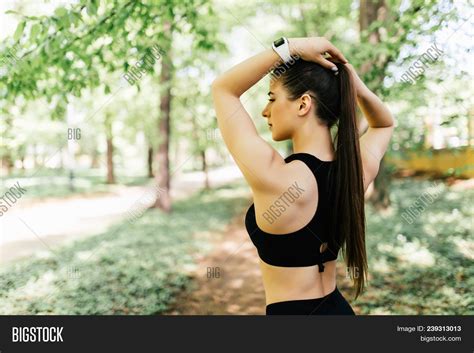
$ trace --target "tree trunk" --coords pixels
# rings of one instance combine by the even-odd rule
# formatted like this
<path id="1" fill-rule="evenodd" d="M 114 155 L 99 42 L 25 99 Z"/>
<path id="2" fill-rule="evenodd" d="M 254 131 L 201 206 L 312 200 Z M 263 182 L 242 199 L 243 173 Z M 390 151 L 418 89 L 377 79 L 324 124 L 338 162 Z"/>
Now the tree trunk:
<path id="1" fill-rule="evenodd" d="M 7 176 L 11 175 L 12 172 L 14 167 L 14 160 L 13 160 L 11 151 L 9 147 L 7 147 L 6 153 L 2 156 L 2 167 L 6 170 L 7 174 Z M 10 137 L 13 126 L 12 115 L 8 114 L 6 115 L 4 122 L 5 126 L 5 130 L 3 136 L 2 134 L 2 139 L 4 139 L 8 140 L 10 139 L 6 136 Z M 7 145 L 8 146 L 8 142 Z"/>
<path id="2" fill-rule="evenodd" d="M 156 181 L 160 192 L 153 206 L 162 210 L 167 213 L 171 213 L 170 184 L 169 161 L 170 116 L 171 98 L 171 82 L 172 76 L 171 47 L 172 32 L 171 31 L 171 21 L 166 21 L 163 27 L 163 33 L 165 40 L 164 54 L 161 59 L 161 64 L 160 87 L 162 87 L 160 102 L 160 112 L 161 114 L 158 126 L 158 132 L 159 142 L 156 159 L 158 168 L 156 175 Z"/>
<path id="3" fill-rule="evenodd" d="M 111 137 L 107 138 L 107 183 L 110 184 L 114 184 L 115 182 L 114 170 L 113 159 L 113 152 L 114 148 L 113 143 L 113 139 L 114 138 Z"/>
<path id="4" fill-rule="evenodd" d="M 203 150 L 201 150 L 202 170 L 204 172 L 205 178 L 205 189 L 210 189 L 210 183 L 209 178 L 208 167 L 206 159 L 206 152 L 203 148 Z"/>
<path id="5" fill-rule="evenodd" d="M 147 152 L 147 174 L 148 178 L 152 178 L 154 177 L 153 168 L 153 152 L 154 154 L 153 148 L 151 144 L 149 144 Z"/>
<path id="6" fill-rule="evenodd" d="M 115 179 L 114 170 L 113 157 L 114 151 L 113 138 L 112 123 L 110 114 L 106 113 L 105 120 L 105 126 L 107 141 L 107 152 L 106 150 L 107 158 L 107 184 L 113 184 L 116 182 Z"/>
<path id="7" fill-rule="evenodd" d="M 198 132 L 202 128 L 197 121 L 196 114 L 193 114 L 191 118 L 192 126 L 192 137 L 196 146 L 199 155 L 201 159 L 202 165 L 202 170 L 204 173 L 205 178 L 204 183 L 204 189 L 210 189 L 210 184 L 209 179 L 207 162 L 206 157 L 206 144 L 200 143 L 200 136 Z M 188 105 L 188 103 L 185 99 L 185 104 Z"/>
<path id="8" fill-rule="evenodd" d="M 359 25 L 361 32 L 369 27 L 373 22 L 377 20 L 380 13 L 382 9 L 386 10 L 386 5 L 384 0 L 360 0 Z M 379 32 L 375 31 L 369 35 L 369 42 L 372 42 L 373 39 L 376 44 L 380 41 Z"/>
<path id="9" fill-rule="evenodd" d="M 13 167 L 13 162 L 10 153 L 8 153 L 2 157 L 2 164 L 6 171 L 7 172 L 7 176 L 11 175 L 11 174 Z"/>
<path id="10" fill-rule="evenodd" d="M 368 28 L 374 21 L 386 19 L 387 13 L 387 5 L 385 4 L 385 0 L 360 0 L 359 19 L 360 32 L 362 32 Z M 378 175 L 376 177 L 373 183 L 373 191 L 369 199 L 376 208 L 385 208 L 390 205 L 389 192 L 390 177 L 388 172 L 384 169 L 385 165 L 384 157 L 381 161 Z M 374 31 L 368 34 L 368 42 L 375 46 L 380 42 L 380 36 L 378 31 Z M 361 68 L 361 75 L 367 74 L 378 58 L 374 58 L 364 63 Z M 380 78 L 378 82 L 382 82 L 382 78 Z"/>

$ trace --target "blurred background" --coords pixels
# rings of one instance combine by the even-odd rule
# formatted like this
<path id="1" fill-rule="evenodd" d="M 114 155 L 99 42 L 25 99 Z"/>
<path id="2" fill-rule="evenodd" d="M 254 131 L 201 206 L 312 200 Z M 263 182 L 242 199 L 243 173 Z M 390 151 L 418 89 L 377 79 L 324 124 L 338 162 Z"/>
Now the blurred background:
<path id="1" fill-rule="evenodd" d="M 0 314 L 264 314 L 265 301 L 256 252 L 244 228 L 243 217 L 252 200 L 251 191 L 225 147 L 217 126 L 210 95 L 210 83 L 219 73 L 270 46 L 273 40 L 283 35 L 287 37 L 325 36 L 341 50 L 368 86 L 388 105 L 397 122 L 393 137 L 377 178 L 366 193 L 367 249 L 369 264 L 369 283 L 366 293 L 351 303 L 357 314 L 474 314 L 474 252 L 473 219 L 474 174 L 473 1 L 387 0 L 290 1 L 123 0 L 7 1 L 0 3 L 0 156 L 1 160 L 0 215 Z M 292 153 L 291 141 L 274 143 L 260 112 L 266 103 L 267 77 L 246 92 L 242 99 L 262 136 L 285 156 Z M 338 287 L 349 300 L 352 286 L 339 255 Z M 360 131 L 364 133 L 364 119 L 360 115 Z"/>

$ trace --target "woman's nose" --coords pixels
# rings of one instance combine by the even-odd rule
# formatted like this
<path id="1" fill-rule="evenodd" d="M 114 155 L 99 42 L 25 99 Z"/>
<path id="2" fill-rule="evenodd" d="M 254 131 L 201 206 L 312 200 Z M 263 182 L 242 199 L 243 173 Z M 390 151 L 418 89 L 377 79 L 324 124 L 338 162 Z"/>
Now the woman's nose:
<path id="1" fill-rule="evenodd" d="M 268 111 L 267 106 L 263 109 L 262 114 L 262 115 L 264 118 L 268 118 Z"/>

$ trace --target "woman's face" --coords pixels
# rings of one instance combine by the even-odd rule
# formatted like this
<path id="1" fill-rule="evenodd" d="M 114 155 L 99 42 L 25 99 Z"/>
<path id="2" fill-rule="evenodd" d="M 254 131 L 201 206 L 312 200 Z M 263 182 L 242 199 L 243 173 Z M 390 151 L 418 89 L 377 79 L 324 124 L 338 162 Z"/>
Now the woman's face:
<path id="1" fill-rule="evenodd" d="M 298 100 L 294 101 L 287 100 L 287 92 L 281 84 L 279 80 L 271 79 L 270 82 L 270 89 L 268 95 L 268 102 L 262 112 L 262 116 L 267 119 L 267 122 L 270 126 L 272 134 L 272 139 L 275 141 L 281 141 L 291 139 L 298 120 Z"/>

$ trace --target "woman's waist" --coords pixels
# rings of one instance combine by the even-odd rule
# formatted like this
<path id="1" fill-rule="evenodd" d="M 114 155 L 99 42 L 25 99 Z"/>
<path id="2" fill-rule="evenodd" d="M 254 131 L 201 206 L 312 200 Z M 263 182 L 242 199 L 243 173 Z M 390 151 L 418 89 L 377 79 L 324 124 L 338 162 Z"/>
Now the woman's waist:
<path id="1" fill-rule="evenodd" d="M 311 296 L 299 296 L 295 298 L 287 299 L 283 298 L 271 300 L 266 300 L 266 307 L 268 311 L 268 308 L 283 305 L 291 305 L 294 307 L 295 304 L 299 306 L 304 304 L 305 306 L 309 305 L 313 306 L 321 304 L 330 298 L 334 298 L 336 296 L 340 295 L 338 288 L 336 283 L 332 289 L 328 291 L 323 295 Z"/>
<path id="2" fill-rule="evenodd" d="M 266 296 L 267 305 L 274 302 L 303 299 L 310 299 L 323 297 L 332 291 L 336 284 L 336 260 L 324 263 L 325 268 L 324 272 L 319 272 L 318 266 L 298 267 L 278 267 L 269 265 L 261 261 L 262 278 Z"/>

